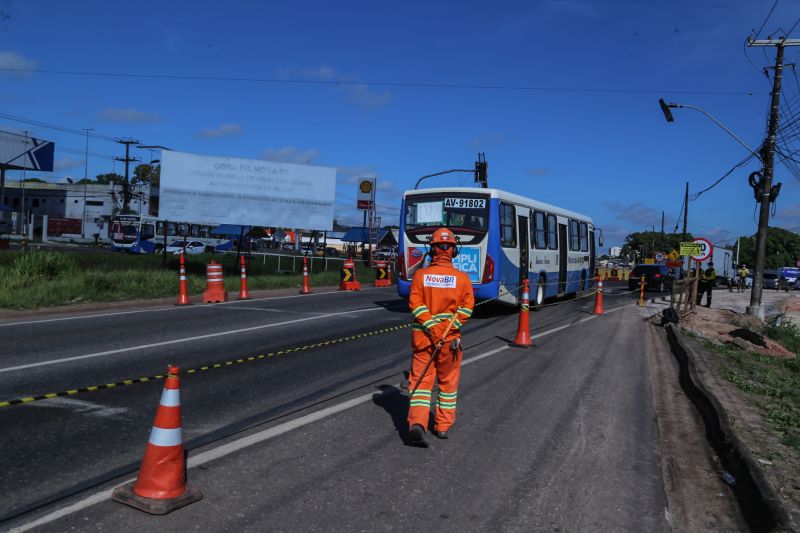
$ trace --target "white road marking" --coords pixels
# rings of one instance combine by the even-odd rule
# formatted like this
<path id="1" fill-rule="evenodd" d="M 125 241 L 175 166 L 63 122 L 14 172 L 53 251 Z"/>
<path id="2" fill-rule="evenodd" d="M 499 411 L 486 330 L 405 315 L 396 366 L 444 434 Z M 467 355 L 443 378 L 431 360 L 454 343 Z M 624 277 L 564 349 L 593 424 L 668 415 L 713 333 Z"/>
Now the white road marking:
<path id="1" fill-rule="evenodd" d="M 145 349 L 189 342 L 252 331 L 260 330 L 280 326 L 338 316 L 375 311 L 386 310 L 382 307 L 375 307 L 322 315 L 302 318 L 286 321 L 239 329 L 160 342 L 111 350 L 47 361 L 4 368 L 0 368 L 0 374 L 14 371 L 51 365 L 92 358 Z"/>
<path id="2" fill-rule="evenodd" d="M 187 468 L 193 468 L 215 460 L 309 424 L 367 402 L 384 393 L 371 392 L 336 405 L 331 406 L 251 435 L 239 439 L 187 458 Z M 130 478 L 108 489 L 98 492 L 70 505 L 57 510 L 31 522 L 22 525 L 9 531 L 21 533 L 70 515 L 92 506 L 110 500 L 113 489 L 131 482 L 136 478 Z M 484 353 L 462 360 L 462 366 L 467 365 L 509 349 L 509 345 L 504 345 Z M 570 326 L 566 325 L 539 333 L 534 338 L 541 338 Z M 576 325 L 599 317 L 601 315 L 592 315 L 576 322 Z M 608 314 L 620 310 L 623 306 L 604 312 Z"/>
<path id="3" fill-rule="evenodd" d="M 300 298 L 308 298 L 318 296 L 334 294 L 339 294 L 338 289 L 325 292 L 317 292 L 307 295 L 291 295 L 275 297 L 260 298 L 256 298 L 249 300 L 236 300 L 206 305 L 202 304 L 185 306 L 180 306 L 160 308 L 153 308 L 131 311 L 124 311 L 86 315 L 81 315 L 37 320 L 23 321 L 7 323 L 0 323 L 0 327 L 4 327 L 20 325 L 37 324 L 72 320 L 98 318 L 134 314 L 184 310 L 193 309 L 208 309 L 210 305 L 216 307 L 251 302 Z M 368 290 L 381 290 L 386 288 L 380 287 L 365 287 L 361 292 Z"/>
<path id="4" fill-rule="evenodd" d="M 109 407 L 90 401 L 80 400 L 73 398 L 51 398 L 45 400 L 33 403 L 32 406 L 46 408 L 65 408 L 72 411 L 102 418 L 118 417 L 130 410 L 128 408 L 118 407 Z"/>

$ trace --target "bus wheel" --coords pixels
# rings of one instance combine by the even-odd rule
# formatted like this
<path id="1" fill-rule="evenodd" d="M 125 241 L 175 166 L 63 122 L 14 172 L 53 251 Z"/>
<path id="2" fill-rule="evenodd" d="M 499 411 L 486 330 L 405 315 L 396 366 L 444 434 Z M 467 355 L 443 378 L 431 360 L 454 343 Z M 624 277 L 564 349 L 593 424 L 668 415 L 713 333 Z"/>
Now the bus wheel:
<path id="1" fill-rule="evenodd" d="M 533 300 L 530 304 L 530 308 L 534 311 L 538 311 L 541 309 L 544 298 L 544 291 L 546 284 L 544 276 L 540 276 L 536 286 Z"/>

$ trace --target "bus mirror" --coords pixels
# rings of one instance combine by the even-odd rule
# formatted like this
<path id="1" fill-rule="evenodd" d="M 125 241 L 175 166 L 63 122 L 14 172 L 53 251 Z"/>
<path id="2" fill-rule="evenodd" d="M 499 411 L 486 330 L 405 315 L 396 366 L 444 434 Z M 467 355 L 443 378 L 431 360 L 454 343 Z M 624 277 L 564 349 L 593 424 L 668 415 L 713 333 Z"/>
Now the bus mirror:
<path id="1" fill-rule="evenodd" d="M 598 229 L 599 233 L 598 242 L 598 246 L 602 248 L 604 244 L 603 234 L 601 229 Z"/>

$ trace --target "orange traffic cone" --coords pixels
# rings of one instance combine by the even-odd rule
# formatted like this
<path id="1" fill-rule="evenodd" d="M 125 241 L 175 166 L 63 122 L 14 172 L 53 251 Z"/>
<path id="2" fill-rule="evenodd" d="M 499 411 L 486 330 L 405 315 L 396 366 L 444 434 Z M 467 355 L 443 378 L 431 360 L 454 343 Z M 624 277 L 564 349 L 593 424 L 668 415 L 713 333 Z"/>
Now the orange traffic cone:
<path id="1" fill-rule="evenodd" d="M 311 292 L 309 285 L 309 279 L 307 263 L 307 258 L 305 255 L 303 258 L 303 286 L 299 293 L 302 294 L 311 294 L 312 290 Z"/>
<path id="2" fill-rule="evenodd" d="M 184 256 L 182 253 L 180 256 L 179 281 L 179 294 L 178 299 L 175 305 L 191 305 L 188 295 L 186 269 Z"/>
<path id="3" fill-rule="evenodd" d="M 518 330 L 514 342 L 510 344 L 517 347 L 530 348 L 532 344 L 531 342 L 529 312 L 529 283 L 526 278 L 523 282 L 520 311 L 519 315 Z"/>
<path id="4" fill-rule="evenodd" d="M 603 302 L 603 282 L 601 277 L 598 273 L 597 282 L 597 286 L 596 299 L 593 314 L 598 315 L 604 315 Z"/>
<path id="5" fill-rule="evenodd" d="M 240 256 L 241 262 L 241 285 L 238 300 L 246 300 L 251 299 L 247 286 L 247 280 L 245 260 L 244 256 Z"/>
<path id="6" fill-rule="evenodd" d="M 140 470 L 136 481 L 116 488 L 112 494 L 112 499 L 152 514 L 165 514 L 202 498 L 202 494 L 199 489 L 185 483 L 185 466 L 184 449 L 182 443 L 179 377 L 179 368 L 170 365 L 161 398 Z"/>

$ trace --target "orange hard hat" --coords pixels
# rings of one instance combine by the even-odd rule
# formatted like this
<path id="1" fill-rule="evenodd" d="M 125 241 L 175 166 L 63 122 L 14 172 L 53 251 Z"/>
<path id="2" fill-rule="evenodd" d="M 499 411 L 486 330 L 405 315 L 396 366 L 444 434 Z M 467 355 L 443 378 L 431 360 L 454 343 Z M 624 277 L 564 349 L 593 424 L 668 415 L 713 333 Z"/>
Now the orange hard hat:
<path id="1" fill-rule="evenodd" d="M 440 228 L 435 231 L 432 235 L 430 242 L 431 245 L 441 243 L 446 243 L 456 245 L 456 239 L 452 231 L 447 228 Z"/>

